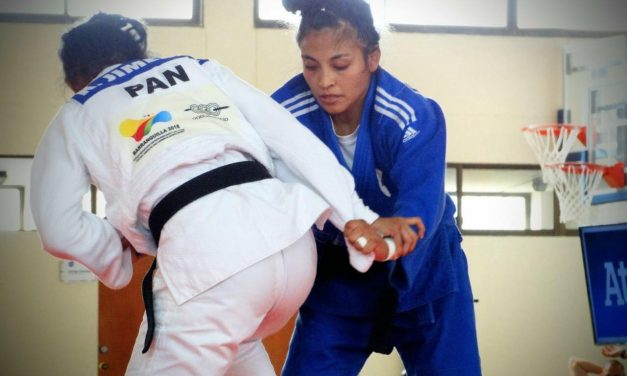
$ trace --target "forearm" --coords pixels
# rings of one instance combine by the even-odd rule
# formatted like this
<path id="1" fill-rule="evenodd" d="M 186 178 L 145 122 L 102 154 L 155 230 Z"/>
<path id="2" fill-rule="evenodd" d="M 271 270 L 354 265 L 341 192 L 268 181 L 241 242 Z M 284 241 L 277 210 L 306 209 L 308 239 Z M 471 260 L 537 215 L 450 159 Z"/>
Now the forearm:
<path id="1" fill-rule="evenodd" d="M 571 358 L 569 361 L 569 368 L 571 376 L 585 376 L 590 373 L 595 374 L 600 374 L 603 370 L 601 366 L 592 362 L 583 359 L 575 358 Z"/>

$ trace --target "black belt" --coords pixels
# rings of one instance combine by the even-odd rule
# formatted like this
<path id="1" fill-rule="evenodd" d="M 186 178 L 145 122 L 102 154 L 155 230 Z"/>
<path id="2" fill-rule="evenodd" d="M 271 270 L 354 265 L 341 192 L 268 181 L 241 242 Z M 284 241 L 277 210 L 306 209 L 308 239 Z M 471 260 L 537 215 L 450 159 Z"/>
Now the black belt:
<path id="1" fill-rule="evenodd" d="M 390 340 L 390 336 L 397 305 L 398 294 L 394 288 L 390 286 L 387 286 L 380 295 L 378 303 L 379 304 L 373 324 L 372 330 L 369 338 L 368 349 L 375 352 L 388 355 L 392 352 L 394 345 Z"/>
<path id="2" fill-rule="evenodd" d="M 264 166 L 256 161 L 244 161 L 222 166 L 200 175 L 188 181 L 167 194 L 155 207 L 152 211 L 149 218 L 149 226 L 157 247 L 158 246 L 162 228 L 171 217 L 188 204 L 206 195 L 230 186 L 262 180 L 272 177 Z M 142 352 L 146 354 L 152 341 L 155 326 L 152 281 L 157 259 L 155 258 L 142 283 L 142 294 L 147 320 L 147 331 Z"/>

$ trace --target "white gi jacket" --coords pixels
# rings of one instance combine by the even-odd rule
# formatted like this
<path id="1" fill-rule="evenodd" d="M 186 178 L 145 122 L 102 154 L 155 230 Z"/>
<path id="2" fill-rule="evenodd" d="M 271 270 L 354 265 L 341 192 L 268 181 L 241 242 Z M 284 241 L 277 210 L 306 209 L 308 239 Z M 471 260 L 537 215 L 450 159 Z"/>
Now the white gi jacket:
<path id="1" fill-rule="evenodd" d="M 280 178 L 228 187 L 197 200 L 179 211 L 164 225 L 158 250 L 159 267 L 177 303 L 182 303 L 223 280 L 291 244 L 302 236 L 316 222 L 319 226 L 328 218 L 340 229 L 350 219 L 361 218 L 372 223 L 378 216 L 364 205 L 354 191 L 354 182 L 349 172 L 340 166 L 328 148 L 272 99 L 241 80 L 217 62 L 177 56 L 163 59 L 147 59 L 107 68 L 88 86 L 64 104 L 49 126 L 37 150 L 32 169 L 31 208 L 44 248 L 57 257 L 76 260 L 87 267 L 108 287 L 121 288 L 129 283 L 132 273 L 130 252 L 121 248 L 120 234 L 128 239 L 139 252 L 156 256 L 157 250 L 147 224 L 150 211 L 162 197 L 184 182 L 209 170 L 233 162 L 254 159 L 265 165 L 272 175 Z M 81 202 L 91 183 L 97 186 L 106 197 L 106 221 L 82 209 Z M 352 251 L 351 258 L 366 271 L 372 258 Z"/>

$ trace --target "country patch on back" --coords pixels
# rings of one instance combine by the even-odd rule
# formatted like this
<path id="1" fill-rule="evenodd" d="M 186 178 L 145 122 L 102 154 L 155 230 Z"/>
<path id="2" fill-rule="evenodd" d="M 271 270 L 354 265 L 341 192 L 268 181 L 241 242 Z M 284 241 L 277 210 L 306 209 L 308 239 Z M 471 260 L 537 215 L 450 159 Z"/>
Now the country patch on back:
<path id="1" fill-rule="evenodd" d="M 172 60 L 184 57 L 186 56 L 175 56 L 163 59 L 147 59 L 135 61 L 127 64 L 119 65 L 101 76 L 98 77 L 82 90 L 74 95 L 72 98 L 78 102 L 83 104 L 89 99 L 106 88 L 116 85 L 120 85 L 131 80 L 138 75 L 153 68 L 164 64 Z"/>

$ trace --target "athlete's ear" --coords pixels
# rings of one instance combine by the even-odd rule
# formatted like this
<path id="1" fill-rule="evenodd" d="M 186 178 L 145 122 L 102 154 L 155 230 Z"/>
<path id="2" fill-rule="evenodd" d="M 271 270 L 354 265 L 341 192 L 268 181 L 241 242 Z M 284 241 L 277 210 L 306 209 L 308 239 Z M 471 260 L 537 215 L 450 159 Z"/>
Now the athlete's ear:
<path id="1" fill-rule="evenodd" d="M 378 45 L 372 50 L 372 51 L 368 53 L 367 57 L 367 61 L 369 72 L 373 73 L 378 69 L 380 61 L 381 55 L 381 51 Z"/>
<path id="2" fill-rule="evenodd" d="M 70 82 L 66 80 L 66 84 L 71 88 L 74 93 L 76 93 L 80 91 L 88 85 L 91 80 L 86 79 L 84 76 L 79 76 Z"/>

